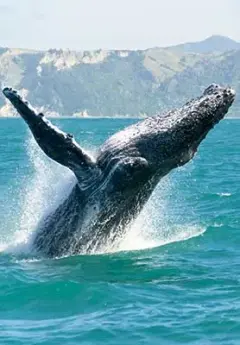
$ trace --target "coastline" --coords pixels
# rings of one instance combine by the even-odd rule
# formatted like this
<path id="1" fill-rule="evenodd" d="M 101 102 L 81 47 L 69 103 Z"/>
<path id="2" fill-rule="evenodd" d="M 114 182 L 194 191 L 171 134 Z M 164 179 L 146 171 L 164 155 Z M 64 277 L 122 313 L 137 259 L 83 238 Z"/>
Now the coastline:
<path id="1" fill-rule="evenodd" d="M 49 119 L 57 119 L 55 120 L 70 119 L 82 120 L 91 119 L 144 119 L 148 117 L 146 116 L 107 116 L 88 116 L 84 117 L 68 116 L 46 116 L 48 115 L 44 116 Z M 11 116 L 0 116 L 0 119 L 18 119 L 22 117 L 13 115 L 15 116 L 9 115 Z"/>
<path id="2" fill-rule="evenodd" d="M 53 120 L 62 120 L 66 119 L 83 120 L 87 120 L 87 119 L 91 120 L 96 119 L 94 120 L 101 119 L 109 119 L 116 120 L 120 119 L 124 120 L 128 119 L 137 120 L 143 120 L 147 118 L 149 116 L 88 116 L 84 117 L 66 116 L 44 116 L 47 118 Z M 21 119 L 21 116 L 15 116 L 11 115 L 9 116 L 0 116 L 0 120 L 5 119 Z M 240 119 L 240 115 L 238 116 L 233 116 L 229 115 L 231 116 L 227 116 L 222 120 L 233 120 Z M 150 115 L 153 116 L 155 115 Z"/>

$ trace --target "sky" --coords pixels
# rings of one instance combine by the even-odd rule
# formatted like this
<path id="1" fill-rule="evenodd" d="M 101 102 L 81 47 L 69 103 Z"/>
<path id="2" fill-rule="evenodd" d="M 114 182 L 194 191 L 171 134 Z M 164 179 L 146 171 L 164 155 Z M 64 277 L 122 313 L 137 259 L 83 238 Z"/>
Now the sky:
<path id="1" fill-rule="evenodd" d="M 240 0 L 132 0 L 0 0 L 0 46 L 37 49 L 57 48 L 82 50 L 105 49 L 143 49 L 158 46 L 167 46 L 182 43 L 202 40 L 214 34 L 228 36 L 240 42 L 240 26 L 239 22 Z"/>

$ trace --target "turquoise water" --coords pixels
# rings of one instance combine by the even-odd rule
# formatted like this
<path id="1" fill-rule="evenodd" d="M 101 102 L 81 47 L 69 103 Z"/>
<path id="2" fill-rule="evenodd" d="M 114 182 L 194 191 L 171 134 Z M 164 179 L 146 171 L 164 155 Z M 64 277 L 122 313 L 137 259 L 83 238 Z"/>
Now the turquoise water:
<path id="1" fill-rule="evenodd" d="M 202 344 L 240 344 L 240 225 L 239 221 L 240 199 L 240 161 L 239 157 L 240 137 L 240 120 L 225 120 L 214 129 L 202 144 L 197 155 L 191 163 L 175 171 L 162 181 L 142 214 L 116 248 L 106 248 L 105 252 L 87 256 L 66 257 L 53 260 L 34 258 L 31 252 L 29 240 L 39 218 L 59 201 L 75 181 L 70 172 L 45 157 L 36 146 L 21 119 L 0 119 L 0 199 L 1 203 L 0 242 L 1 246 L 0 261 L 0 344 L 42 344 L 46 345 L 61 344 L 126 344 Z M 92 152 L 111 134 L 134 121 L 117 119 L 75 120 L 66 119 L 55 121 L 63 130 L 72 132 L 83 146 Z"/>

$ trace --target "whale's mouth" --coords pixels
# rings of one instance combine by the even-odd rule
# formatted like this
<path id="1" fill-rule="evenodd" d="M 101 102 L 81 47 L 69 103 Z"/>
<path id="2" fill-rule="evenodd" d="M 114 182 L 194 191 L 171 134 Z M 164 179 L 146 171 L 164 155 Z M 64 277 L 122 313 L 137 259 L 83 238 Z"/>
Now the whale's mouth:
<path id="1" fill-rule="evenodd" d="M 211 130 L 225 117 L 229 109 L 233 103 L 235 98 L 236 93 L 231 87 L 224 89 L 214 84 L 214 85 L 205 90 L 204 94 L 211 95 L 212 91 L 212 98 L 211 102 L 209 106 L 209 113 L 207 111 L 205 116 L 202 116 L 203 131 L 202 133 L 191 146 L 190 151 L 195 155 L 201 142 L 205 139 L 209 132 Z M 206 100 L 209 100 L 208 95 Z M 201 119 L 201 113 L 200 116 Z"/>
<path id="2" fill-rule="evenodd" d="M 227 113 L 228 109 L 230 108 L 234 101 L 236 94 L 235 90 L 229 87 L 220 91 L 215 91 L 213 95 L 215 96 L 215 100 L 213 100 L 213 104 L 214 102 L 219 109 L 216 113 L 216 116 L 213 117 L 213 121 L 212 125 L 215 126 L 218 122 L 224 118 Z M 219 105 L 218 103 L 219 101 Z"/>

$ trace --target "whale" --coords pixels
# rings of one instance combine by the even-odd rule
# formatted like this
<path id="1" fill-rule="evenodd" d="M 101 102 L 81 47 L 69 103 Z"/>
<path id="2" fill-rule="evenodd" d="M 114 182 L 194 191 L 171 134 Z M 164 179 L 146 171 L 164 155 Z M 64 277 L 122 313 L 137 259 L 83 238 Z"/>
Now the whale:
<path id="1" fill-rule="evenodd" d="M 230 87 L 226 87 L 216 84 L 212 84 L 203 90 L 201 95 L 189 101 L 181 107 L 152 116 L 146 118 L 114 134 L 103 143 L 93 157 L 80 146 L 71 134 L 65 133 L 52 124 L 43 114 L 38 112 L 15 90 L 9 87 L 3 88 L 3 93 L 26 123 L 40 147 L 48 157 L 71 170 L 76 178 L 76 182 L 68 192 L 66 196 L 52 212 L 40 219 L 32 237 L 32 247 L 35 252 L 48 257 L 56 257 L 66 255 L 75 255 L 83 253 L 90 253 L 101 250 L 108 241 L 116 241 L 124 234 L 140 213 L 160 180 L 174 169 L 184 165 L 194 157 L 200 144 L 210 131 L 227 113 L 234 101 L 235 91 Z"/>

